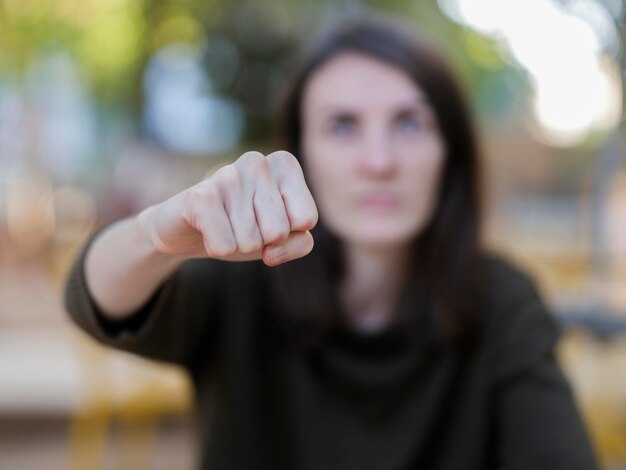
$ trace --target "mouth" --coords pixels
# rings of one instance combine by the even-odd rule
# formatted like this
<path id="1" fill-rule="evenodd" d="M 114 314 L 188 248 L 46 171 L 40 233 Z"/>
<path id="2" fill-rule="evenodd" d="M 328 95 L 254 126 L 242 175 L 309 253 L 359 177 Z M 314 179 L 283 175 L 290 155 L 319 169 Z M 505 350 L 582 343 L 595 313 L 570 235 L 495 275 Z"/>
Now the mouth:
<path id="1" fill-rule="evenodd" d="M 393 194 L 381 192 L 372 192 L 370 193 L 365 193 L 358 196 L 357 201 L 358 206 L 363 208 L 375 210 L 389 210 L 397 208 L 400 204 L 399 198 Z"/>

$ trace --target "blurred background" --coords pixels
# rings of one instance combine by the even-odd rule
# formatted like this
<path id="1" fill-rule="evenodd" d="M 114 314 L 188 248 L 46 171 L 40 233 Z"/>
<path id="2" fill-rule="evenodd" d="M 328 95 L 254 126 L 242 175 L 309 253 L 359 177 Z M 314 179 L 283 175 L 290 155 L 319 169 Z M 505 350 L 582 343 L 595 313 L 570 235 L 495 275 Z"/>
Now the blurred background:
<path id="1" fill-rule="evenodd" d="M 426 2 L 403 0 L 0 0 L 0 469 L 106 468 L 139 469 L 193 469 L 196 460 L 190 415 L 193 400 L 187 377 L 177 369 L 101 348 L 69 324 L 62 307 L 62 284 L 75 251 L 95 228 L 161 200 L 200 180 L 208 171 L 248 150 L 273 151 L 271 116 L 274 102 L 300 44 L 331 20 L 370 9 L 399 14 L 435 37 L 463 81 L 480 124 L 486 169 L 487 245 L 507 254 L 535 276 L 551 309 L 566 328 L 559 352 L 606 470 L 626 469 L 626 171 L 623 109 L 624 87 L 625 6 L 622 0 L 445 0 Z"/>

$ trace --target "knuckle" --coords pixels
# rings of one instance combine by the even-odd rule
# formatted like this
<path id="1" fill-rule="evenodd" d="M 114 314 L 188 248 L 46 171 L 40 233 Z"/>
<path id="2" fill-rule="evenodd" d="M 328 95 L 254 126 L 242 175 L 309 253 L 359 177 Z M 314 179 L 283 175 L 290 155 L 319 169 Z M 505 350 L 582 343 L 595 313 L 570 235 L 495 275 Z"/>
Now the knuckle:
<path id="1" fill-rule="evenodd" d="M 238 158 L 238 161 L 252 161 L 264 159 L 265 157 L 261 152 L 255 151 L 248 151 L 244 153 Z"/>
<path id="2" fill-rule="evenodd" d="M 240 156 L 238 160 L 233 164 L 239 167 L 252 170 L 252 171 L 261 169 L 267 165 L 266 157 L 262 153 L 255 151 L 249 151 Z"/>
<path id="3" fill-rule="evenodd" d="M 203 206 L 208 202 L 213 201 L 220 197 L 216 187 L 212 182 L 205 181 L 187 190 L 186 205 L 187 210 L 195 211 L 199 207 Z"/>
<path id="4" fill-rule="evenodd" d="M 297 161 L 294 155 L 291 153 L 285 150 L 278 150 L 273 152 L 266 158 L 279 159 L 286 160 L 286 161 L 290 160 Z"/>
<path id="5" fill-rule="evenodd" d="M 218 182 L 218 185 L 222 188 L 226 190 L 233 189 L 240 189 L 242 186 L 242 179 L 240 174 L 238 170 L 232 165 L 226 165 L 217 171 L 214 176 Z"/>
<path id="6" fill-rule="evenodd" d="M 198 185 L 189 189 L 188 195 L 189 199 L 193 201 L 198 200 L 206 200 L 209 196 L 211 191 L 211 187 L 206 185 Z"/>
<path id="7" fill-rule="evenodd" d="M 291 153 L 287 151 L 283 150 L 279 150 L 272 153 L 267 158 L 271 163 L 283 166 L 287 168 L 294 169 L 300 169 L 300 165 L 296 157 Z"/>

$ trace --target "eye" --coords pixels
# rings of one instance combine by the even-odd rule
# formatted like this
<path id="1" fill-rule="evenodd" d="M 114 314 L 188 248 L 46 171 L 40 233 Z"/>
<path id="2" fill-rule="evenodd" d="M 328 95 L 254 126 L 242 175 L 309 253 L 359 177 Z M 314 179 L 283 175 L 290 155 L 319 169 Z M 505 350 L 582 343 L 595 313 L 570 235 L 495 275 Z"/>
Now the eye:
<path id="1" fill-rule="evenodd" d="M 332 134 L 342 136 L 349 135 L 355 131 L 356 125 L 355 119 L 349 116 L 341 116 L 334 119 L 331 123 L 330 130 Z"/>
<path id="2" fill-rule="evenodd" d="M 419 130 L 423 126 L 419 119 L 415 116 L 401 116 L 397 121 L 396 125 L 399 130 L 405 132 L 414 132 Z"/>

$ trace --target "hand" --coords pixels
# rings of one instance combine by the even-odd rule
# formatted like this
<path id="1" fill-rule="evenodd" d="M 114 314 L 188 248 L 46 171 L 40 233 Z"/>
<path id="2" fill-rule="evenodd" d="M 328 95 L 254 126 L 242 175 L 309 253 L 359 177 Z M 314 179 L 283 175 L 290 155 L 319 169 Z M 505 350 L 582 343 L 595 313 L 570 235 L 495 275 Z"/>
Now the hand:
<path id="1" fill-rule="evenodd" d="M 299 163 L 293 155 L 285 151 L 277 151 L 265 157 L 260 152 L 247 152 L 232 164 L 222 167 L 205 180 L 160 204 L 148 208 L 137 217 L 147 232 L 154 247 L 158 252 L 185 257 L 208 257 L 230 261 L 240 261 L 261 259 L 270 267 L 305 256 L 313 249 L 313 239 L 309 231 L 317 224 L 318 215 L 315 203 L 307 186 Z"/>

